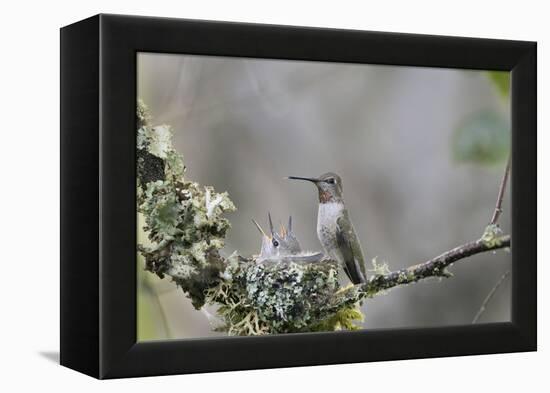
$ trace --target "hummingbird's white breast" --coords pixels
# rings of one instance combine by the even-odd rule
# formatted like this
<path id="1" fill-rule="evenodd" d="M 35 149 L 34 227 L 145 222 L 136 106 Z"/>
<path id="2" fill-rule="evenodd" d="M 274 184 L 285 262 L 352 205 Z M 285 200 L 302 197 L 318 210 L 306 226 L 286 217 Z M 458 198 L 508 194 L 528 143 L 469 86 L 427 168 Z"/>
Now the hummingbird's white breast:
<path id="1" fill-rule="evenodd" d="M 331 202 L 329 203 L 319 203 L 318 213 L 317 230 L 318 237 L 326 253 L 338 261 L 340 261 L 341 257 L 337 244 L 336 236 L 337 230 L 337 220 L 343 213 L 344 203 Z"/>

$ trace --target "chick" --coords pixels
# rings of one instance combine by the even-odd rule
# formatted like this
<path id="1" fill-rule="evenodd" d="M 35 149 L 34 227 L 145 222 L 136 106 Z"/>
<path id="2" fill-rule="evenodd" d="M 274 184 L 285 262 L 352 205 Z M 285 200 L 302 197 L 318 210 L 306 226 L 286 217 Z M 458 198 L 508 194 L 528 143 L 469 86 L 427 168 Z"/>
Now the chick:
<path id="1" fill-rule="evenodd" d="M 323 257 L 323 253 L 319 253 L 303 252 L 299 242 L 292 230 L 292 218 L 289 217 L 288 229 L 281 225 L 279 232 L 275 232 L 270 213 L 268 213 L 268 218 L 270 230 L 269 236 L 255 220 L 252 220 L 255 225 L 262 235 L 262 241 L 260 250 L 260 254 L 256 257 L 256 262 L 259 263 L 269 260 L 275 262 L 283 261 L 304 262 L 319 262 Z"/>

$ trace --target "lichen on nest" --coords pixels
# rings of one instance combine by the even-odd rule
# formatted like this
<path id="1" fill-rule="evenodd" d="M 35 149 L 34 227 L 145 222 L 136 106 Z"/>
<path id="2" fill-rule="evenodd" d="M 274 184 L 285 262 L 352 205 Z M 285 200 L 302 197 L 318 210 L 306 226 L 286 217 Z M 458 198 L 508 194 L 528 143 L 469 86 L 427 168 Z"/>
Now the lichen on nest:
<path id="1" fill-rule="evenodd" d="M 364 320 L 356 305 L 358 299 L 335 296 L 341 288 L 338 279 L 338 265 L 332 261 L 317 263 L 302 263 L 291 260 L 279 259 L 275 261 L 267 260 L 259 264 L 252 261 L 243 261 L 232 255 L 225 271 L 225 280 L 223 284 L 210 290 L 207 297 L 209 302 L 220 304 L 218 312 L 224 323 L 220 330 L 226 331 L 231 335 L 256 335 L 270 333 L 306 332 L 359 328 L 356 322 Z"/>

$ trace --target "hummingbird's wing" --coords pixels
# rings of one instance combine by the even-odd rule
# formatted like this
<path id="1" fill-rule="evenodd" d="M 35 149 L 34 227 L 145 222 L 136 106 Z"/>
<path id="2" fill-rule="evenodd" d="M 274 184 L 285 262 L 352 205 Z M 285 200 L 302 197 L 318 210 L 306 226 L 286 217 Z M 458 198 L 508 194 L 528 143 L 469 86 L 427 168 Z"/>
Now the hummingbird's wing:
<path id="1" fill-rule="evenodd" d="M 366 282 L 366 273 L 364 263 L 364 259 L 360 243 L 356 235 L 350 219 L 346 215 L 339 217 L 336 222 L 337 226 L 336 238 L 340 252 L 341 252 L 344 260 L 344 270 L 353 284 L 358 284 Z"/>

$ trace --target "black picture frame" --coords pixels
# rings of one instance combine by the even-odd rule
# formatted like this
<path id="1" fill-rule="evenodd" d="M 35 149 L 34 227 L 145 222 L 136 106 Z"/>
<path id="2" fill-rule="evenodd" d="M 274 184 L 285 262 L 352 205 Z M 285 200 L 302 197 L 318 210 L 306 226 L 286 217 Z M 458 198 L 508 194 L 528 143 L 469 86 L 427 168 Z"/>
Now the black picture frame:
<path id="1" fill-rule="evenodd" d="M 107 378 L 297 366 L 498 353 L 536 350 L 536 172 L 536 43 L 530 42 L 325 29 L 110 15 L 101 14 L 62 28 L 61 35 L 61 364 L 97 378 Z M 268 336 L 136 342 L 136 148 L 135 121 L 137 52 L 148 52 L 247 57 L 511 71 L 512 153 L 513 168 L 511 182 L 513 235 L 512 322 L 430 328 L 294 334 Z"/>

